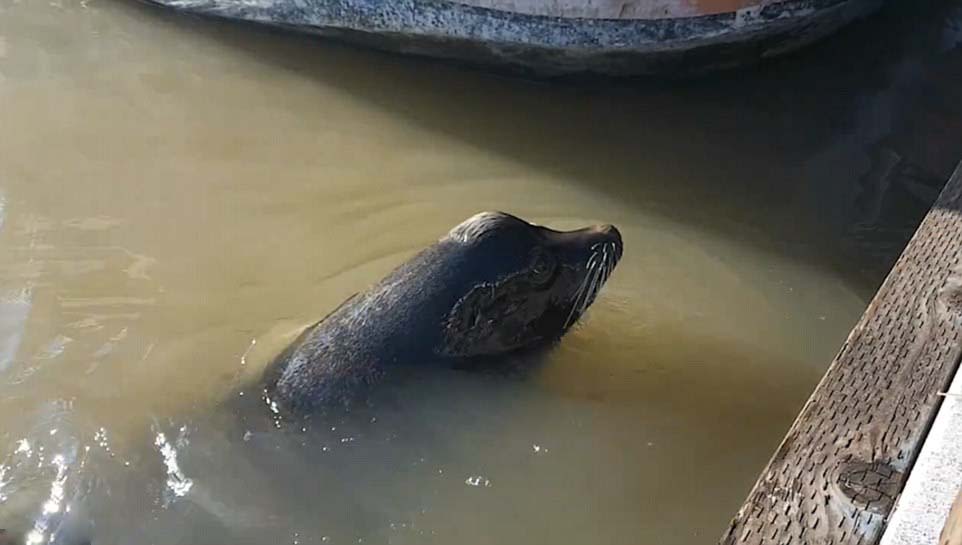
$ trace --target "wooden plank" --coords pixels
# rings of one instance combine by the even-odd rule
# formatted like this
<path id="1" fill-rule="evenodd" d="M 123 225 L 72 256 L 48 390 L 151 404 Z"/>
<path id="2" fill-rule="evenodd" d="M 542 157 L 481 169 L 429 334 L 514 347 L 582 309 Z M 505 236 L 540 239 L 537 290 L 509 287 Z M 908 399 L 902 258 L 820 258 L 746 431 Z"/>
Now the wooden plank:
<path id="1" fill-rule="evenodd" d="M 938 393 L 946 388 L 956 371 L 962 351 L 962 162 L 939 197 L 796 420 L 721 540 L 721 544 L 839 545 L 876 543 L 940 403 Z"/>
<path id="2" fill-rule="evenodd" d="M 880 545 L 938 545 L 953 506 L 962 487 L 962 426 L 962 372 L 957 371 L 955 377 L 944 395 L 933 422 L 924 439 L 918 456 L 913 463 L 904 487 L 887 522 Z"/>

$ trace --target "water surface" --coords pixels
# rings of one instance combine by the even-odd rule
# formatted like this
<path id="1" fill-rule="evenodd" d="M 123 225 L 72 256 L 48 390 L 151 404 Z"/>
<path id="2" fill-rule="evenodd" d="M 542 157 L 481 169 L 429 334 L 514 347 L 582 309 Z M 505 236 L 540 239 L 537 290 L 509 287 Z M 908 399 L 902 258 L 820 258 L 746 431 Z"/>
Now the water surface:
<path id="1" fill-rule="evenodd" d="M 933 3 L 922 15 L 896 9 L 812 51 L 762 67 L 695 83 L 550 86 L 345 48 L 306 38 L 179 16 L 126 1 L 0 1 L 0 527 L 61 544 L 85 536 L 97 543 L 631 543 L 686 544 L 715 541 L 845 337 L 960 152 L 958 106 L 939 98 L 960 63 L 958 7 Z M 442 373 L 386 388 L 382 402 L 351 415 L 313 422 L 309 431 L 284 421 L 278 430 L 250 426 L 229 413 L 276 351 L 310 323 L 476 211 L 500 209 L 561 229 L 602 221 L 617 224 L 625 239 L 625 258 L 585 321 L 526 378 Z M 899 177 L 878 174 L 890 154 L 897 156 Z"/>

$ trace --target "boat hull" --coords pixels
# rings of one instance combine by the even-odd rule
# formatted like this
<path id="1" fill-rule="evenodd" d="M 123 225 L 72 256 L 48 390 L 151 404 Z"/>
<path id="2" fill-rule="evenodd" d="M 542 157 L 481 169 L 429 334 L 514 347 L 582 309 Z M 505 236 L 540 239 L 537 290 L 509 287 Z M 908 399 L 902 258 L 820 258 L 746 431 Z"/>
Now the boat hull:
<path id="1" fill-rule="evenodd" d="M 651 17 L 573 17 L 514 11 L 443 0 L 147 0 L 152 3 L 189 12 L 275 26 L 393 52 L 496 66 L 542 77 L 589 73 L 617 76 L 695 74 L 746 64 L 792 51 L 827 36 L 849 22 L 878 10 L 883 0 L 802 0 L 768 1 L 731 11 L 703 14 Z M 687 0 L 674 0 L 681 7 Z"/>

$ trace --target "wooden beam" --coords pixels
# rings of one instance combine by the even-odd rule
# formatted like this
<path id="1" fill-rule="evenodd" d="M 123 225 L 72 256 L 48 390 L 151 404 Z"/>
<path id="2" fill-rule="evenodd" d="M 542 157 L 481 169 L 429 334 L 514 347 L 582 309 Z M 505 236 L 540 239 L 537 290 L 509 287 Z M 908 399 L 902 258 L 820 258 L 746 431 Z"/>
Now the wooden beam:
<path id="1" fill-rule="evenodd" d="M 888 516 L 941 402 L 938 394 L 946 388 L 957 370 L 962 349 L 962 168 L 960 164 L 796 420 L 721 540 L 721 544 L 834 545 L 877 544 Z"/>

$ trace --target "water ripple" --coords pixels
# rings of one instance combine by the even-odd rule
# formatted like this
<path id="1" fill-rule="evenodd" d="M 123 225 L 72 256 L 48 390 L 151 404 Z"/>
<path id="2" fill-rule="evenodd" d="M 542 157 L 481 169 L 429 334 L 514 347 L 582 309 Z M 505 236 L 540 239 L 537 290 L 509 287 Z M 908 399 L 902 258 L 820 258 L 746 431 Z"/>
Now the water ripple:
<path id="1" fill-rule="evenodd" d="M 31 294 L 29 290 L 19 290 L 12 293 L 0 295 L 0 372 L 6 370 L 13 362 L 19 349 L 24 333 L 25 325 L 31 309 Z"/>

